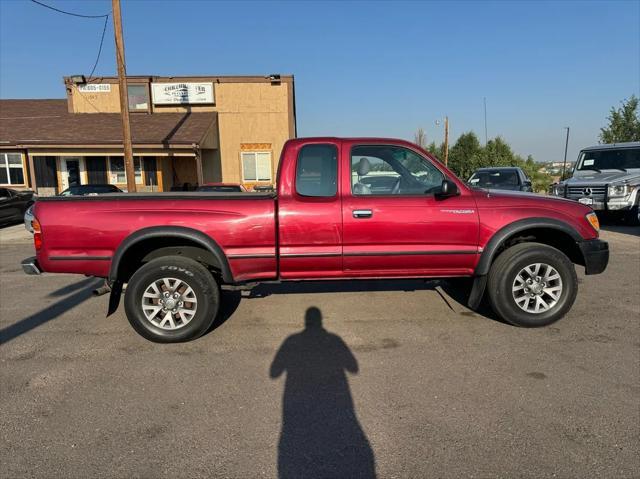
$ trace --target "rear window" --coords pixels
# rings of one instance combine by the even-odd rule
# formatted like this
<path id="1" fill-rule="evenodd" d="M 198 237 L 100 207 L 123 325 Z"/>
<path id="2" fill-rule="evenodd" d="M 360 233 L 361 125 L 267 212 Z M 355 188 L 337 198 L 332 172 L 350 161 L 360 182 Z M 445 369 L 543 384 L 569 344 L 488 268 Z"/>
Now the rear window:
<path id="1" fill-rule="evenodd" d="M 296 170 L 296 189 L 297 193 L 303 196 L 316 197 L 332 197 L 336 195 L 337 191 L 337 149 L 336 145 L 320 144 L 315 145 L 305 145 L 300 151 L 298 158 Z"/>

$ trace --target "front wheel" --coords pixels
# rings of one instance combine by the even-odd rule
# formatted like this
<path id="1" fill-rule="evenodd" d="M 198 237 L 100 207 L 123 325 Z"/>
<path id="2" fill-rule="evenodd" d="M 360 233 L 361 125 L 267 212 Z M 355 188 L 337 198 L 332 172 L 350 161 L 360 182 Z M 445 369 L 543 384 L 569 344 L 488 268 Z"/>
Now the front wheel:
<path id="1" fill-rule="evenodd" d="M 636 226 L 640 225 L 640 212 L 639 205 L 637 204 L 633 207 L 626 213 L 625 218 L 625 222 L 630 226 Z"/>
<path id="2" fill-rule="evenodd" d="M 204 266 L 192 259 L 176 256 L 165 256 L 150 261 L 137 270 L 129 280 L 125 294 L 125 311 L 130 324 L 140 335 L 153 342 L 165 343 L 182 342 L 197 338 L 206 332 L 213 322 L 219 307 L 220 295 L 218 286 L 213 276 Z"/>
<path id="3" fill-rule="evenodd" d="M 509 248 L 501 253 L 491 266 L 488 281 L 488 290 L 490 302 L 493 309 L 500 318 L 514 325 L 524 327 L 539 327 L 548 325 L 562 318 L 571 309 L 577 294 L 577 277 L 574 266 L 567 256 L 555 248 L 540 243 L 522 243 Z"/>

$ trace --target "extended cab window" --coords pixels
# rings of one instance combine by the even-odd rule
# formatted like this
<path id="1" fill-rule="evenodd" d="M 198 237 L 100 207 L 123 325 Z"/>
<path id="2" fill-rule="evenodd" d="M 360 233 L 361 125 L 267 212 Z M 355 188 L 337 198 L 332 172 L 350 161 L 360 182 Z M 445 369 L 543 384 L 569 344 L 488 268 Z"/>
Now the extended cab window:
<path id="1" fill-rule="evenodd" d="M 296 189 L 297 193 L 303 196 L 318 197 L 332 197 L 336 195 L 337 191 L 337 147 L 333 145 L 319 144 L 315 145 L 305 145 L 300 151 L 298 158 L 296 170 Z"/>
<path id="2" fill-rule="evenodd" d="M 351 155 L 351 175 L 352 191 L 354 195 L 410 195 L 434 193 L 441 186 L 444 176 L 439 170 L 428 161 L 413 151 L 404 147 L 384 145 L 365 145 L 352 148 Z"/>

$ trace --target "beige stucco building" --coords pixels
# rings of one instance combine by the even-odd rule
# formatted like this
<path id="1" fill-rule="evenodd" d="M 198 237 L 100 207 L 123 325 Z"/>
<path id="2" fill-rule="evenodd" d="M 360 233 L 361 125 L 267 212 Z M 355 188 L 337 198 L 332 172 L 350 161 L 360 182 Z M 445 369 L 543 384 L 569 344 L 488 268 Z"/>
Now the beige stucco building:
<path id="1" fill-rule="evenodd" d="M 249 187 L 274 184 L 281 148 L 285 141 L 296 136 L 294 76 L 269 75 L 265 76 L 218 76 L 172 77 L 136 76 L 127 78 L 137 187 L 138 191 L 164 191 L 194 187 L 199 184 L 214 182 L 239 183 Z M 65 77 L 66 100 L 0 100 L 0 185 L 16 188 L 33 188 L 40 194 L 54 194 L 76 184 L 110 183 L 125 189 L 126 179 L 124 168 L 118 81 L 116 77 L 102 77 L 86 80 L 82 77 Z"/>

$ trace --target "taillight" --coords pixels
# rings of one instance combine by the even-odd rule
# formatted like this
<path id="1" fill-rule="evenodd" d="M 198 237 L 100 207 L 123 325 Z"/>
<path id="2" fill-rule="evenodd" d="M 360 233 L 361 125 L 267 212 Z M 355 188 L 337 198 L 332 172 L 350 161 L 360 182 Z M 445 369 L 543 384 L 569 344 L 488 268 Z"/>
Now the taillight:
<path id="1" fill-rule="evenodd" d="M 34 233 L 33 235 L 34 241 L 35 250 L 38 251 L 41 249 L 42 245 L 42 237 L 41 226 L 39 222 L 35 217 L 32 221 L 32 225 Z"/>

